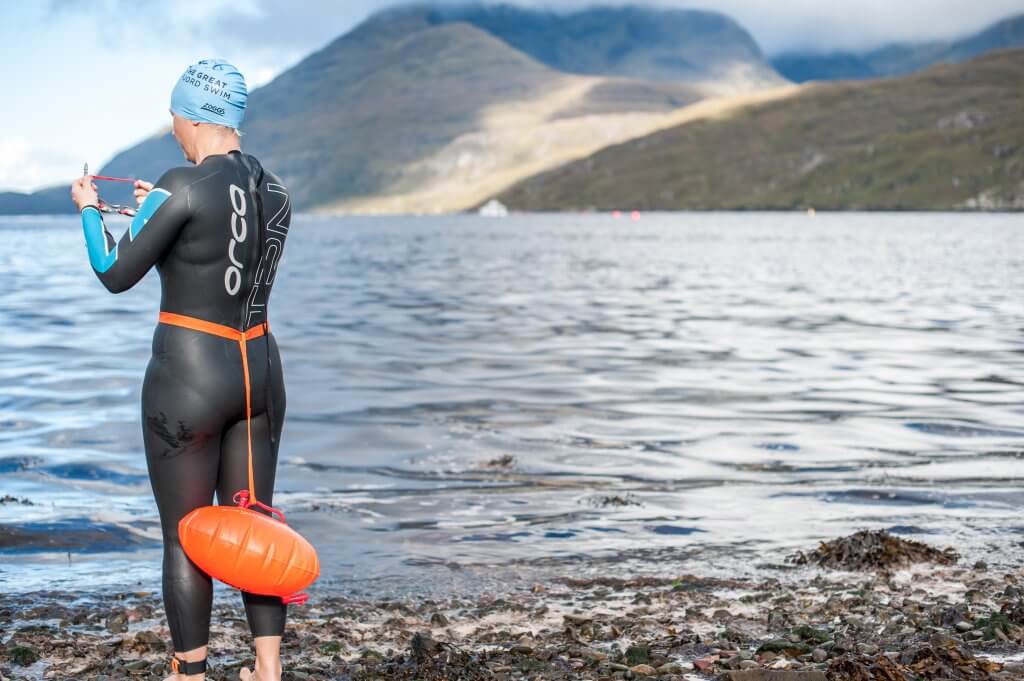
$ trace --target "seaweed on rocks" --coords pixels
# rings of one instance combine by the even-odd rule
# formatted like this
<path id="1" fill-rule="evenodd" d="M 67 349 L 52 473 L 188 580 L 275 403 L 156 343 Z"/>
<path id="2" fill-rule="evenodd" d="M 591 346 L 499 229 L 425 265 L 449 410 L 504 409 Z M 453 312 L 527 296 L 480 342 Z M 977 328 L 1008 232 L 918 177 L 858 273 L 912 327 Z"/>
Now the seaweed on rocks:
<path id="1" fill-rule="evenodd" d="M 487 674 L 479 657 L 453 644 L 435 640 L 428 633 L 418 632 L 412 635 L 408 652 L 377 661 L 369 660 L 353 673 L 353 680 L 390 679 L 416 681 L 485 681 L 491 677 Z"/>
<path id="2" fill-rule="evenodd" d="M 1001 671 L 1004 665 L 976 657 L 951 638 L 936 633 L 929 641 L 913 644 L 897 654 L 882 654 L 874 656 L 845 656 L 834 659 L 829 665 L 828 676 L 830 680 L 841 681 L 985 681 L 993 678 L 993 674 Z"/>
<path id="3" fill-rule="evenodd" d="M 920 562 L 930 562 L 946 565 L 954 565 L 960 556 L 951 548 L 939 550 L 921 542 L 899 538 L 883 530 L 861 530 L 849 536 L 820 543 L 819 547 L 807 553 L 800 551 L 789 558 L 796 564 L 815 564 L 822 567 L 855 571 L 860 570 L 878 570 L 885 571 Z"/>
<path id="4" fill-rule="evenodd" d="M 308 604 L 290 611 L 282 647 L 283 681 L 571 681 L 618 681 L 622 679 L 769 681 L 1022 681 L 1024 665 L 1013 659 L 1024 646 L 1024 575 L 1017 569 L 984 568 L 915 564 L 896 572 L 762 571 L 740 579 L 674 573 L 627 578 L 548 575 L 540 581 L 474 596 L 452 594 L 443 598 L 372 600 L 314 591 Z M 146 592 L 102 593 L 48 591 L 0 597 L 0 677 L 6 681 L 76 680 L 113 681 L 166 678 L 171 645 L 159 594 Z M 237 681 L 239 667 L 252 665 L 251 643 L 244 614 L 231 593 L 215 599 L 211 630 L 208 681 Z"/>

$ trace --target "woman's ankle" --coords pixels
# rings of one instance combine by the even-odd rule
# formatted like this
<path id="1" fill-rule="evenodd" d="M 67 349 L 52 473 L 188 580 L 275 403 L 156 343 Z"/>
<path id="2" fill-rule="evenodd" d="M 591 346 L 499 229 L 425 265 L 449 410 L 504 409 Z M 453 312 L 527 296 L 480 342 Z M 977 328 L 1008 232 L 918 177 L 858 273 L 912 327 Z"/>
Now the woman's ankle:
<path id="1" fill-rule="evenodd" d="M 255 672 L 261 681 L 278 681 L 282 673 L 282 665 L 279 657 L 273 658 L 257 658 L 255 664 Z"/>

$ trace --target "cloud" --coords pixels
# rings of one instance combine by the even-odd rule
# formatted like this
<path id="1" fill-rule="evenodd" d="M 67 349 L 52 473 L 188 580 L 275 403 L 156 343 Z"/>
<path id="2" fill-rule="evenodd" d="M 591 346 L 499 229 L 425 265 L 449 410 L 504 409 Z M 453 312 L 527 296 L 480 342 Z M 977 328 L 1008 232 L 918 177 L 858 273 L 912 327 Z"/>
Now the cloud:
<path id="1" fill-rule="evenodd" d="M 0 187 L 7 191 L 29 192 L 45 185 L 51 185 L 59 178 L 66 178 L 69 184 L 74 175 L 72 169 L 77 167 L 80 174 L 82 160 L 67 152 L 34 148 L 29 140 L 20 136 L 0 137 Z"/>
<path id="2" fill-rule="evenodd" d="M 953 38 L 973 33 L 1002 18 L 1024 12 L 1023 0 L 978 0 L 966 3 L 961 0 L 851 0 L 841 3 L 816 2 L 812 0 L 644 0 L 634 3 L 612 0 L 483 0 L 482 4 L 512 4 L 527 7 L 567 11 L 595 5 L 643 4 L 657 7 L 705 9 L 725 13 L 740 22 L 769 53 L 795 49 L 828 50 L 873 48 L 889 42 L 913 42 Z M 292 64 L 298 57 L 328 43 L 376 11 L 412 2 L 405 0 L 298 0 L 205 0 L 202 4 L 187 0 L 165 0 L 159 3 L 139 3 L 134 0 L 49 0 L 50 13 L 91 15 L 107 30 L 130 25 L 132 33 L 151 39 L 153 27 L 159 26 L 161 39 L 184 41 L 263 54 L 262 61 L 274 63 L 273 49 L 286 50 L 277 62 Z M 469 4 L 461 0 L 438 0 L 419 4 Z"/>
<path id="3" fill-rule="evenodd" d="M 514 4 L 527 7 L 567 11 L 595 5 L 643 4 L 671 8 L 696 8 L 722 12 L 734 18 L 750 31 L 768 53 L 793 49 L 831 50 L 873 48 L 889 42 L 913 42 L 955 38 L 975 32 L 1000 19 L 1024 12 L 1023 0 L 978 0 L 968 3 L 958 0 L 855 0 L 839 3 L 817 2 L 813 0 L 642 0 L 638 2 L 579 0 L 485 0 L 483 4 Z M 390 7 L 411 3 L 401 0 L 347 0 L 343 4 L 330 0 L 295 0 L 285 3 L 274 0 L 250 0 L 242 12 L 231 4 L 212 12 L 210 24 L 221 35 L 241 37 L 246 41 L 295 48 L 315 49 L 338 36 L 372 13 Z M 459 0 L 440 0 L 421 4 L 468 4 Z"/>
<path id="4" fill-rule="evenodd" d="M 1024 13 L 1024 2 L 1020 0 L 976 0 L 970 3 L 959 0 L 850 0 L 838 3 L 803 0 L 773 0 L 769 2 L 746 0 L 694 0 L 690 5 L 717 10 L 732 16 L 750 30 L 766 52 L 775 53 L 788 50 L 805 49 L 820 51 L 872 49 L 891 42 L 918 42 L 958 38 L 977 32 L 1004 18 Z M 680 3 L 661 2 L 672 5 Z"/>

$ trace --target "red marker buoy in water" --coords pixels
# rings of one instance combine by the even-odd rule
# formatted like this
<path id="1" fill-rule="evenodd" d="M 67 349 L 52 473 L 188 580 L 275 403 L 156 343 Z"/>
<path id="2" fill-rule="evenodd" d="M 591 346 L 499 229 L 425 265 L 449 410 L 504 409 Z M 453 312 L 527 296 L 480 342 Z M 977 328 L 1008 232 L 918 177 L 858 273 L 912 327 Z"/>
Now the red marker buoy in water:
<path id="1" fill-rule="evenodd" d="M 617 219 L 621 217 L 621 211 L 615 209 L 612 213 L 613 218 Z"/>
<path id="2" fill-rule="evenodd" d="M 640 215 L 639 211 L 634 210 L 631 214 L 631 217 L 633 221 L 637 221 L 640 219 Z"/>

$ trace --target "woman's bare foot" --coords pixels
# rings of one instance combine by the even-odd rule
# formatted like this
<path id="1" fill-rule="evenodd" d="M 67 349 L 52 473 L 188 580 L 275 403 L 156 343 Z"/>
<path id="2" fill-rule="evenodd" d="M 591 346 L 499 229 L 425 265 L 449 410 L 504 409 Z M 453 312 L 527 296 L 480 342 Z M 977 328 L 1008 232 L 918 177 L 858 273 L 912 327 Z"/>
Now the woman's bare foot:
<path id="1" fill-rule="evenodd" d="M 279 665 L 276 671 L 265 672 L 257 661 L 255 671 L 251 671 L 248 667 L 243 667 L 240 671 L 240 681 L 280 681 L 281 677 L 281 671 Z"/>
<path id="2" fill-rule="evenodd" d="M 244 668 L 240 669 L 240 681 L 280 681 L 282 672 L 280 657 L 281 636 L 257 636 L 254 640 L 256 650 L 255 669 Z"/>

